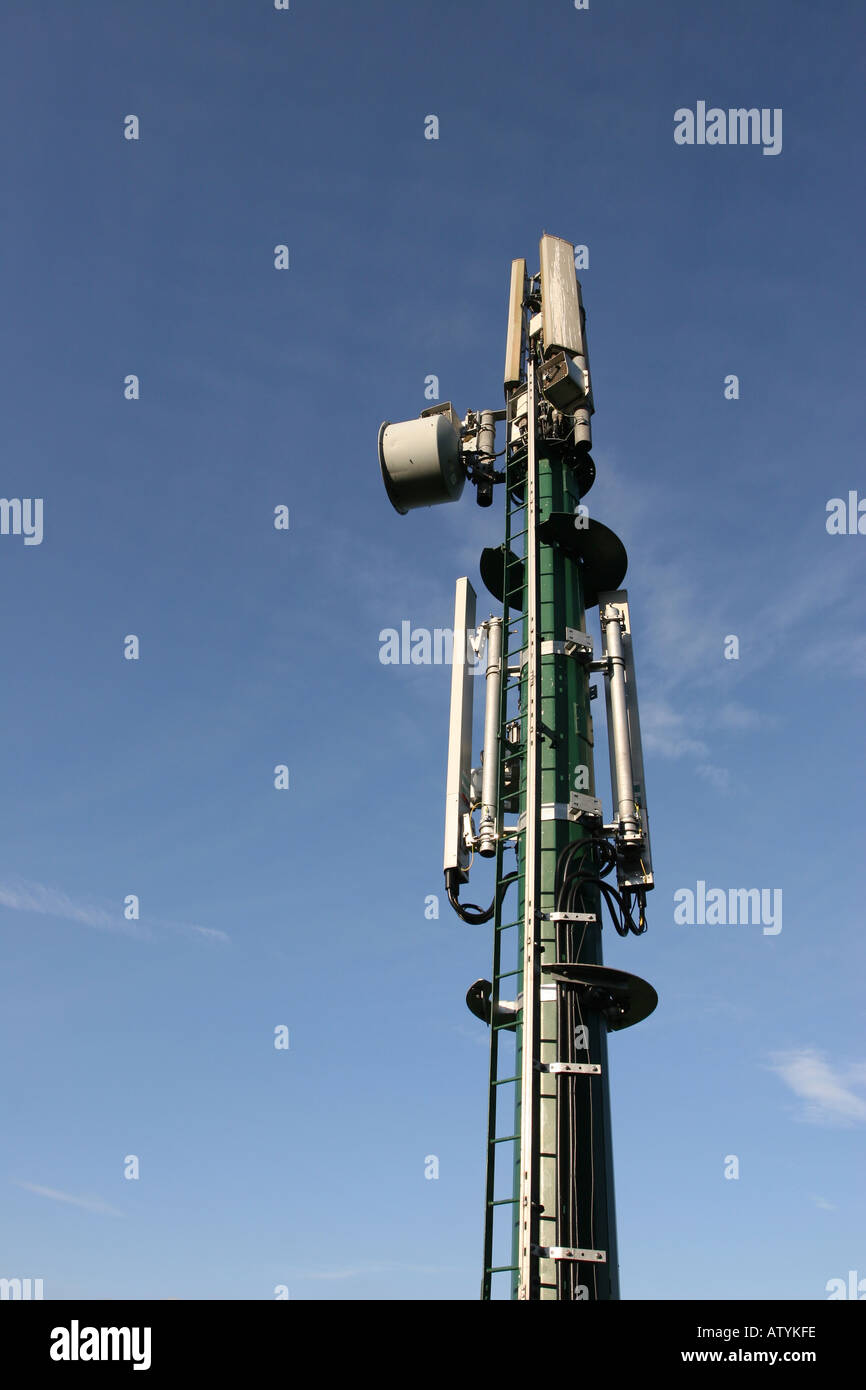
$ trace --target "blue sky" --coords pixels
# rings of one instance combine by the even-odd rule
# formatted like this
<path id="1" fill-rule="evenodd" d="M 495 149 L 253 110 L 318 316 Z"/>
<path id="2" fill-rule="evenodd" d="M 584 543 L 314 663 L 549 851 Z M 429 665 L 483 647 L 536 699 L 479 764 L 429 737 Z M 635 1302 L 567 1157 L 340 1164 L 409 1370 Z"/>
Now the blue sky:
<path id="1" fill-rule="evenodd" d="M 490 928 L 465 926 L 446 908 L 440 875 L 449 670 L 380 663 L 383 628 L 450 626 L 454 584 L 501 535 L 502 511 L 463 504 L 398 518 L 382 491 L 375 448 L 379 422 L 415 416 L 431 372 L 459 411 L 499 407 L 510 258 L 536 259 L 543 229 L 590 248 L 582 280 L 596 404 L 592 511 L 627 543 L 656 879 L 646 937 L 606 940 L 606 959 L 653 981 L 661 1001 L 650 1021 L 609 1041 L 623 1298 L 824 1298 L 828 1279 L 866 1274 L 863 825 L 866 536 L 827 534 L 827 501 L 866 487 L 862 459 L 862 11 L 852 3 L 612 3 L 304 3 L 87 4 L 83 9 L 12 0 L 2 18 L 4 497 L 44 499 L 43 543 L 0 534 L 3 646 L 0 1032 L 3 1046 L 0 1276 L 43 1278 L 46 1298 L 272 1298 L 278 1284 L 300 1299 L 476 1299 L 480 1280 L 487 1037 L 463 1003 L 467 985 L 490 970 Z M 783 149 L 676 145 L 673 112 L 698 105 L 783 110 Z M 783 930 L 674 923 L 674 893 L 697 885 L 783 890 Z M 140 660 L 123 659 L 125 635 L 140 637 Z M 274 245 L 290 247 L 290 269 L 274 270 Z M 126 895 L 140 896 L 140 920 L 123 919 Z M 127 114 L 140 117 L 140 140 L 122 138 Z M 140 400 L 123 399 L 127 374 L 140 376 Z M 277 505 L 291 508 L 288 532 L 272 527 Z M 289 790 L 273 788 L 275 765 L 290 767 Z M 424 918 L 427 895 L 440 894 L 440 919 Z M 424 140 L 426 115 L 439 116 L 439 140 Z"/>

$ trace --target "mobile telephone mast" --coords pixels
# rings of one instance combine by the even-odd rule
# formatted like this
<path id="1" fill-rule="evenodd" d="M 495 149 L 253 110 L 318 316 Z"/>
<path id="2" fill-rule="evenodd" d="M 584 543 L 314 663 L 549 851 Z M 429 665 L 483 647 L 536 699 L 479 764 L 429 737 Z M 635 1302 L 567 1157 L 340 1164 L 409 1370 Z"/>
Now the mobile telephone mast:
<path id="1" fill-rule="evenodd" d="M 467 577 L 458 579 L 455 605 L 444 858 L 446 891 L 452 907 L 469 924 L 493 923 L 492 976 L 469 987 L 467 1005 L 491 1029 L 482 1299 L 500 1295 L 502 1280 L 516 1299 L 609 1300 L 619 1298 L 609 1092 L 607 1034 L 641 1022 L 658 1003 L 654 988 L 636 975 L 603 965 L 602 922 L 605 911 L 620 936 L 646 930 L 645 901 L 653 882 L 628 595 L 622 587 L 628 561 L 623 544 L 582 502 L 595 480 L 590 423 L 594 409 L 582 295 L 571 243 L 545 233 L 540 240 L 540 271 L 529 275 L 524 258 L 512 261 L 507 320 L 504 410 L 470 411 L 462 421 L 450 403 L 433 406 L 411 421 L 381 425 L 378 456 L 388 497 L 398 512 L 458 500 L 467 479 L 476 487 L 479 506 L 491 506 L 497 488 L 504 501 L 504 542 L 480 555 L 480 577 L 502 610 L 476 626 L 476 595 Z M 596 795 L 591 676 L 604 683 L 612 802 L 609 822 Z M 494 901 L 485 910 L 459 900 L 475 856 L 495 859 Z M 481 660 L 486 685 L 482 765 L 472 767 L 473 693 Z M 587 630 L 587 612 L 599 608 L 600 647 Z"/>

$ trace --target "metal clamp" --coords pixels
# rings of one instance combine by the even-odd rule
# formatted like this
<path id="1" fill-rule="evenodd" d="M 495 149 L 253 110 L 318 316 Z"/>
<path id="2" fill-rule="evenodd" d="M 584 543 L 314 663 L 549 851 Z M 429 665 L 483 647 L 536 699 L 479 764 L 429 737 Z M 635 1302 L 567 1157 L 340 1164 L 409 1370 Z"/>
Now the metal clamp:
<path id="1" fill-rule="evenodd" d="M 564 654 L 568 656 L 576 656 L 580 659 L 592 658 L 593 650 L 593 640 L 592 636 L 580 630 L 566 627 L 565 632 L 565 641 L 563 645 Z"/>
<path id="2" fill-rule="evenodd" d="M 593 640 L 591 636 L 576 629 L 567 628 L 565 640 L 544 640 L 539 644 L 540 656 L 561 655 L 573 657 L 585 662 L 592 657 L 593 647 Z M 520 663 L 522 668 L 528 659 L 528 653 L 524 648 L 520 654 Z M 603 666 L 607 669 L 606 661 Z"/>
<path id="3" fill-rule="evenodd" d="M 554 820 L 570 820 L 571 816 L 569 804 L 562 802 L 555 803 L 543 803 L 540 808 L 539 819 L 543 821 Z M 520 831 L 524 829 L 526 821 L 525 811 L 521 813 L 518 819 L 517 828 Z"/>
<path id="4" fill-rule="evenodd" d="M 585 793 L 571 792 L 570 797 L 568 819 L 600 824 L 603 818 L 601 800 Z"/>
<path id="5" fill-rule="evenodd" d="M 602 1075 L 601 1064 L 561 1062 L 542 1063 L 538 1063 L 538 1070 L 551 1074 Z"/>
<path id="6" fill-rule="evenodd" d="M 555 1246 L 532 1246 L 532 1254 L 544 1259 L 561 1260 L 568 1260 L 582 1262 L 606 1263 L 607 1259 L 606 1252 L 602 1251 Z"/>
<path id="7" fill-rule="evenodd" d="M 585 913 L 557 911 L 553 912 L 541 912 L 541 920 L 554 922 L 559 921 L 567 921 L 581 923 L 588 923 L 598 921 L 597 914 L 593 913 Z"/>

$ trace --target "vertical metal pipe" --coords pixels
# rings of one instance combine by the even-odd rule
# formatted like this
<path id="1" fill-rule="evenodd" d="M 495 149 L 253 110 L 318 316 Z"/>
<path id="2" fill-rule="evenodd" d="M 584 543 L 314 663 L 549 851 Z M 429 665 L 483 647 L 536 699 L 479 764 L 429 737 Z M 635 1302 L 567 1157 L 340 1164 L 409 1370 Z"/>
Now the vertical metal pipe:
<path id="1" fill-rule="evenodd" d="M 609 735 L 613 741 L 616 784 L 617 818 L 623 834 L 628 838 L 640 838 L 641 830 L 634 798 L 634 787 L 625 685 L 625 663 L 622 646 L 621 615 L 615 605 L 607 605 L 600 619 L 605 633 L 605 648 L 609 663 L 610 704 L 612 717 Z"/>
<path id="2" fill-rule="evenodd" d="M 540 668 L 538 561 L 537 399 L 534 362 L 530 361 L 527 373 L 528 423 L 525 526 L 526 626 L 527 630 L 525 719 L 526 777 L 524 852 L 525 873 L 522 958 L 523 994 L 521 1027 L 520 1142 L 518 1197 L 518 1299 L 532 1299 L 537 1296 L 538 1160 L 536 1139 L 538 1078 L 536 1063 L 538 1052 L 538 970 L 536 940 L 538 924 L 540 802 L 539 734 Z"/>
<path id="3" fill-rule="evenodd" d="M 503 634 L 501 618 L 491 617 L 487 624 L 486 696 L 483 755 L 482 793 L 478 851 L 481 856 L 490 857 L 495 854 L 498 829 L 499 738 L 500 700 L 502 677 L 502 646 Z"/>

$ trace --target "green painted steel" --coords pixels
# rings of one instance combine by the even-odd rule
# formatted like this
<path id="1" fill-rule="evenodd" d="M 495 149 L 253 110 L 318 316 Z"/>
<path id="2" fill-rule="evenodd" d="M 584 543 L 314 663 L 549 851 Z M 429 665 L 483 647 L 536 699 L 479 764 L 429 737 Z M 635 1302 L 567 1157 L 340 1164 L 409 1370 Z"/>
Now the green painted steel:
<path id="1" fill-rule="evenodd" d="M 557 999 L 541 999 L 542 972 L 524 972 L 522 925 L 525 876 L 524 837 L 518 838 L 516 887 L 503 888 L 513 848 L 499 845 L 497 860 L 497 908 L 495 916 L 492 1005 L 523 990 L 527 973 L 530 987 L 539 990 L 538 1062 L 588 1061 L 601 1064 L 601 1075 L 558 1075 L 537 1071 L 534 1095 L 539 1117 L 537 1153 L 520 1154 L 522 1013 L 506 1050 L 501 1036 L 507 1025 L 491 1026 L 488 1154 L 482 1299 L 496 1296 L 492 1275 L 510 1273 L 511 1297 L 519 1293 L 518 1191 L 522 1163 L 537 1163 L 541 1244 L 602 1250 L 607 1257 L 602 1264 L 538 1258 L 527 1297 L 541 1299 L 617 1299 L 618 1287 L 606 1026 L 600 1013 L 579 1013 L 575 991 L 560 987 Z M 541 652 L 540 773 L 541 805 L 566 804 L 575 789 L 595 796 L 592 722 L 587 669 L 576 657 Z M 506 465 L 506 529 L 503 568 L 506 669 L 517 666 L 526 643 L 525 503 L 521 480 L 526 454 L 512 454 Z M 566 627 L 587 630 L 580 562 L 559 546 L 539 540 L 539 642 L 563 641 Z M 558 961 L 602 962 L 599 892 L 586 885 L 576 910 L 596 914 L 595 924 L 541 923 L 540 966 Z M 503 680 L 500 733 L 500 807 L 504 791 L 504 763 L 520 765 L 519 812 L 525 812 L 525 680 L 513 675 Z M 552 512 L 573 514 L 580 497 L 576 475 L 566 460 L 538 442 L 538 522 L 543 523 Z M 565 819 L 543 819 L 539 829 L 541 912 L 556 911 L 555 877 L 558 857 L 566 846 L 587 837 L 580 825 Z M 514 1083 L 513 1135 L 497 1135 L 504 1099 L 499 1087 Z M 509 1261 L 495 1219 L 499 1206 L 514 1208 Z M 510 1192 L 500 1191 L 499 1173 L 509 1165 L 500 1145 L 513 1143 Z M 506 741 L 506 727 L 521 719 L 521 738 L 516 745 Z M 507 995 L 500 992 L 506 978 L 514 981 Z"/>

